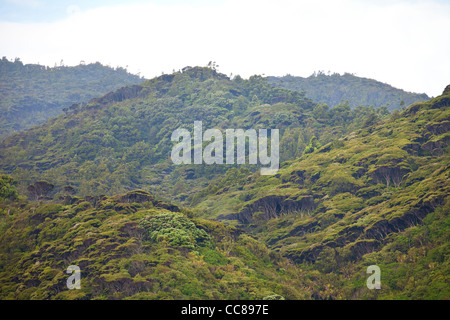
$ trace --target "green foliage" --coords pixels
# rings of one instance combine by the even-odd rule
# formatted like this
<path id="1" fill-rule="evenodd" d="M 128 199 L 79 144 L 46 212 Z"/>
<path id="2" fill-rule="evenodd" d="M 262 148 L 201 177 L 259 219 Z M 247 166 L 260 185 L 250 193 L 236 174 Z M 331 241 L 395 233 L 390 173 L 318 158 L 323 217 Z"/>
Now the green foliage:
<path id="1" fill-rule="evenodd" d="M 309 100 L 303 93 L 275 87 L 261 76 L 231 79 L 217 72 L 215 62 L 205 68 L 197 67 L 152 79 L 140 85 L 125 87 L 93 100 L 24 133 L 12 135 L 0 143 L 0 168 L 6 175 L 0 175 L 0 299 L 363 299 L 448 299 L 449 240 L 448 129 L 449 117 L 448 94 L 412 106 L 387 118 L 387 108 L 356 107 L 341 101 L 333 108 Z M 172 144 L 169 134 L 180 126 L 192 131 L 194 120 L 202 120 L 205 128 L 280 128 L 282 164 L 276 176 L 260 176 L 257 166 L 172 165 L 169 160 Z M 369 291 L 365 286 L 367 266 L 377 264 L 382 270 L 382 290 Z M 82 289 L 69 291 L 65 286 L 67 265 L 79 265 L 82 270 Z M 22 197 L 28 185 L 33 201 Z M 181 207 L 180 203 L 191 204 L 189 208 Z"/>
<path id="2" fill-rule="evenodd" d="M 285 300 L 285 298 L 283 296 L 279 295 L 270 295 L 265 297 L 264 296 L 263 300 Z"/>
<path id="3" fill-rule="evenodd" d="M 343 101 L 348 101 L 352 109 L 362 105 L 367 106 L 384 107 L 392 111 L 419 101 L 425 101 L 430 98 L 425 94 L 410 93 L 380 82 L 370 79 L 358 77 L 352 74 L 346 73 L 342 75 L 336 73 L 329 75 L 319 71 L 306 78 L 296 77 L 289 75 L 282 77 L 268 77 L 269 82 L 281 87 L 304 92 L 311 99 L 318 102 L 324 103 L 330 106 L 337 106 Z M 371 123 L 374 118 L 372 117 Z"/>
<path id="4" fill-rule="evenodd" d="M 300 279 L 291 279 L 298 271 L 284 259 L 271 257 L 264 244 L 237 235 L 235 230 L 215 221 L 193 220 L 179 213 L 156 207 L 147 208 L 141 207 L 135 212 L 108 210 L 118 201 L 127 201 L 125 194 L 112 197 L 104 197 L 93 206 L 81 199 L 79 204 L 61 205 L 54 203 L 23 205 L 1 225 L 0 240 L 0 299 L 63 299 L 67 300 L 86 299 L 262 299 L 268 296 L 279 295 L 291 299 L 305 298 Z M 81 290 L 67 290 L 66 283 L 68 276 L 65 271 L 69 265 L 78 265 L 81 269 Z M 138 190 L 128 195 L 144 195 Z M 246 260 L 252 251 L 250 264 Z M 283 266 L 283 274 L 277 271 Z"/>
<path id="5" fill-rule="evenodd" d="M 318 141 L 316 136 L 313 136 L 304 151 L 304 154 L 312 153 L 313 152 L 322 146 L 320 144 Z"/>
<path id="6" fill-rule="evenodd" d="M 445 299 L 449 297 L 447 273 L 449 266 L 448 228 L 449 224 L 448 143 L 448 106 L 441 103 L 446 98 L 441 96 L 427 102 L 412 105 L 397 117 L 383 120 L 368 119 L 369 128 L 364 127 L 336 141 L 317 148 L 311 153 L 284 164 L 276 176 L 268 177 L 252 174 L 244 180 L 227 180 L 226 191 L 214 193 L 212 187 L 207 187 L 208 193 L 195 206 L 203 217 L 212 217 L 237 226 L 265 242 L 272 249 L 291 259 L 312 281 L 312 296 L 323 299 Z M 382 272 L 382 291 L 365 290 L 365 269 L 372 264 L 378 265 Z M 250 262 L 255 258 L 254 251 L 243 250 L 242 254 Z M 314 148 L 315 138 L 309 145 Z"/>
<path id="7" fill-rule="evenodd" d="M 375 108 L 362 107 L 352 110 L 346 104 L 332 109 L 320 108 L 301 93 L 273 86 L 263 77 L 253 76 L 246 80 L 239 78 L 230 79 L 213 68 L 195 67 L 184 71 L 158 77 L 137 85 L 125 87 L 92 100 L 86 105 L 74 108 L 44 124 L 26 132 L 16 134 L 6 138 L 0 145 L 0 152 L 4 155 L 0 160 L 0 171 L 9 174 L 18 181 L 18 189 L 22 192 L 37 180 L 45 180 L 55 185 L 55 197 L 64 194 L 64 187 L 71 184 L 77 192 L 76 196 L 97 195 L 111 195 L 125 192 L 131 189 L 143 189 L 181 204 L 198 201 L 198 193 L 204 186 L 217 178 L 221 180 L 228 170 L 245 167 L 251 172 L 255 172 L 259 166 L 223 165 L 173 165 L 170 159 L 171 150 L 174 143 L 170 140 L 171 133 L 177 128 L 185 128 L 192 131 L 194 121 L 202 120 L 204 129 L 217 128 L 223 131 L 230 128 L 280 129 L 280 161 L 286 161 L 301 157 L 305 148 L 311 151 L 359 128 L 371 111 L 379 114 Z M 70 72 L 70 68 L 62 67 L 50 72 Z M 221 192 L 214 185 L 210 192 Z M 84 67 L 99 68 L 94 65 Z"/>
<path id="8" fill-rule="evenodd" d="M 6 200 L 15 200 L 18 198 L 18 194 L 15 186 L 16 182 L 16 181 L 9 176 L 5 175 L 0 175 L 0 203 Z"/>
<path id="9" fill-rule="evenodd" d="M 205 248 L 200 251 L 203 257 L 203 260 L 207 263 L 215 266 L 226 265 L 229 261 L 224 255 L 217 251 L 211 249 Z"/>
<path id="10" fill-rule="evenodd" d="M 52 68 L 36 64 L 24 64 L 17 58 L 13 63 L 4 57 L 0 61 L 0 138 L 4 138 L 12 133 L 25 130 L 34 125 L 40 124 L 61 113 L 76 110 L 93 98 L 126 85 L 138 83 L 144 80 L 138 76 L 129 74 L 124 68 L 113 68 L 104 66 L 99 63 L 85 65 L 81 64 L 73 67 L 63 66 L 56 66 Z"/>
<path id="11" fill-rule="evenodd" d="M 211 240 L 204 230 L 198 229 L 192 221 L 180 214 L 168 213 L 163 214 L 153 215 L 146 216 L 140 223 L 140 226 L 145 229 L 148 239 L 158 242 L 167 241 L 169 245 L 177 247 L 183 247 L 193 249 L 197 246 L 211 246 Z"/>

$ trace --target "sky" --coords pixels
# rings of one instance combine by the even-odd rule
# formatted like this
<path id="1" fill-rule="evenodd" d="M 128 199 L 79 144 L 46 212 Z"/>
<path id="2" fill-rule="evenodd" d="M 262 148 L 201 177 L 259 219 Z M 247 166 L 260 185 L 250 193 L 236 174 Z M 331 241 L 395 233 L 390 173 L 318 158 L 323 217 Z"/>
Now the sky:
<path id="1" fill-rule="evenodd" d="M 127 68 L 129 72 L 150 78 L 189 66 L 206 66 L 210 60 L 216 62 L 219 71 L 230 76 L 239 74 L 246 79 L 251 75 L 280 76 L 289 75 L 306 77 L 318 71 L 342 74 L 346 72 L 380 81 L 410 92 L 425 93 L 431 96 L 440 95 L 450 80 L 450 0 L 207 0 L 155 0 L 151 1 L 137 0 L 0 0 L 0 55 L 12 60 L 18 58 L 25 63 L 37 63 L 49 66 L 99 62 L 105 65 Z"/>

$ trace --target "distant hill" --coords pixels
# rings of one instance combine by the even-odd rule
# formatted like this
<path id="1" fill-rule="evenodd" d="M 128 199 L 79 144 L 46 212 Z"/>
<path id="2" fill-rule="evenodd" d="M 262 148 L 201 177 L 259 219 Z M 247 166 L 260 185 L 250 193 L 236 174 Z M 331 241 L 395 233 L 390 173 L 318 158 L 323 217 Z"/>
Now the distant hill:
<path id="1" fill-rule="evenodd" d="M 405 107 L 416 102 L 425 101 L 431 99 L 425 94 L 420 94 L 407 92 L 403 90 L 395 88 L 387 84 L 371 79 L 359 77 L 348 73 L 341 75 L 337 73 L 330 75 L 319 72 L 312 75 L 306 78 L 287 75 L 283 77 L 278 77 L 268 76 L 268 82 L 289 89 L 299 91 L 305 91 L 307 97 L 317 102 L 324 103 L 331 107 L 337 106 L 342 102 L 348 101 L 351 107 L 354 108 L 360 105 L 378 107 L 385 106 L 391 111 Z"/>
<path id="2" fill-rule="evenodd" d="M 0 140 L 15 132 L 23 131 L 35 125 L 43 123 L 50 118 L 62 113 L 64 108 L 68 108 L 74 104 L 86 103 L 93 98 L 124 86 L 139 83 L 145 80 L 140 77 L 129 73 L 123 68 L 113 68 L 97 63 L 72 67 L 62 66 L 51 68 L 37 64 L 23 64 L 18 58 L 13 62 L 3 57 L 0 61 Z"/>

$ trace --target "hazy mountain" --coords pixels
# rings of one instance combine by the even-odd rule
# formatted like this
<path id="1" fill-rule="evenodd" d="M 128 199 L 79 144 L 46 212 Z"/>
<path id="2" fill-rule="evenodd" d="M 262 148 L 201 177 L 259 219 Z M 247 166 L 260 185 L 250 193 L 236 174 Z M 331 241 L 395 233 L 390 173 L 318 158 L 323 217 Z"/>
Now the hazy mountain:
<path id="1" fill-rule="evenodd" d="M 391 110 L 404 108 L 415 102 L 424 101 L 429 99 L 428 95 L 408 92 L 395 88 L 390 85 L 371 79 L 359 77 L 348 73 L 341 75 L 337 73 L 329 75 L 320 72 L 312 75 L 306 78 L 288 75 L 281 77 L 268 77 L 268 82 L 286 88 L 299 91 L 304 91 L 307 97 L 317 102 L 324 103 L 331 107 L 337 106 L 347 100 L 352 108 L 362 105 L 379 107 L 384 106 Z"/>
<path id="2" fill-rule="evenodd" d="M 0 139 L 15 132 L 23 131 L 34 125 L 43 123 L 50 118 L 62 113 L 70 108 L 74 108 L 73 104 L 87 103 L 90 99 L 127 85 L 138 83 L 143 81 L 141 77 L 128 73 L 124 68 L 113 68 L 104 66 L 99 63 L 85 65 L 81 64 L 73 67 L 63 66 L 56 66 L 52 68 L 36 64 L 23 64 L 18 58 L 13 62 L 4 57 L 0 62 Z"/>

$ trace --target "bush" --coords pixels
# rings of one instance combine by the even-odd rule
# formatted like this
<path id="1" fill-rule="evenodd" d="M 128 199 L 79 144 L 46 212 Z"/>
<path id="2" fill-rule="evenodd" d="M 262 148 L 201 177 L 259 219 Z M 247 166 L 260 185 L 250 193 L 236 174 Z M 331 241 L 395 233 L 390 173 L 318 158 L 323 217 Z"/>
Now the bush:
<path id="1" fill-rule="evenodd" d="M 10 177 L 6 175 L 0 175 L 0 202 L 4 202 L 2 201 L 8 199 L 12 200 L 16 200 L 18 198 L 18 194 L 15 185 L 15 181 Z"/>
<path id="2" fill-rule="evenodd" d="M 141 220 L 140 226 L 145 229 L 147 238 L 150 240 L 157 242 L 167 241 L 171 246 L 188 248 L 192 249 L 198 246 L 211 246 L 212 244 L 210 237 L 205 231 L 198 228 L 195 225 L 191 220 L 181 214 L 169 213 L 154 215 L 150 215 Z"/>
<path id="3" fill-rule="evenodd" d="M 217 251 L 210 249 L 205 249 L 200 252 L 203 256 L 204 261 L 209 264 L 217 266 L 222 265 L 224 265 L 228 263 L 228 259 L 220 253 Z"/>

